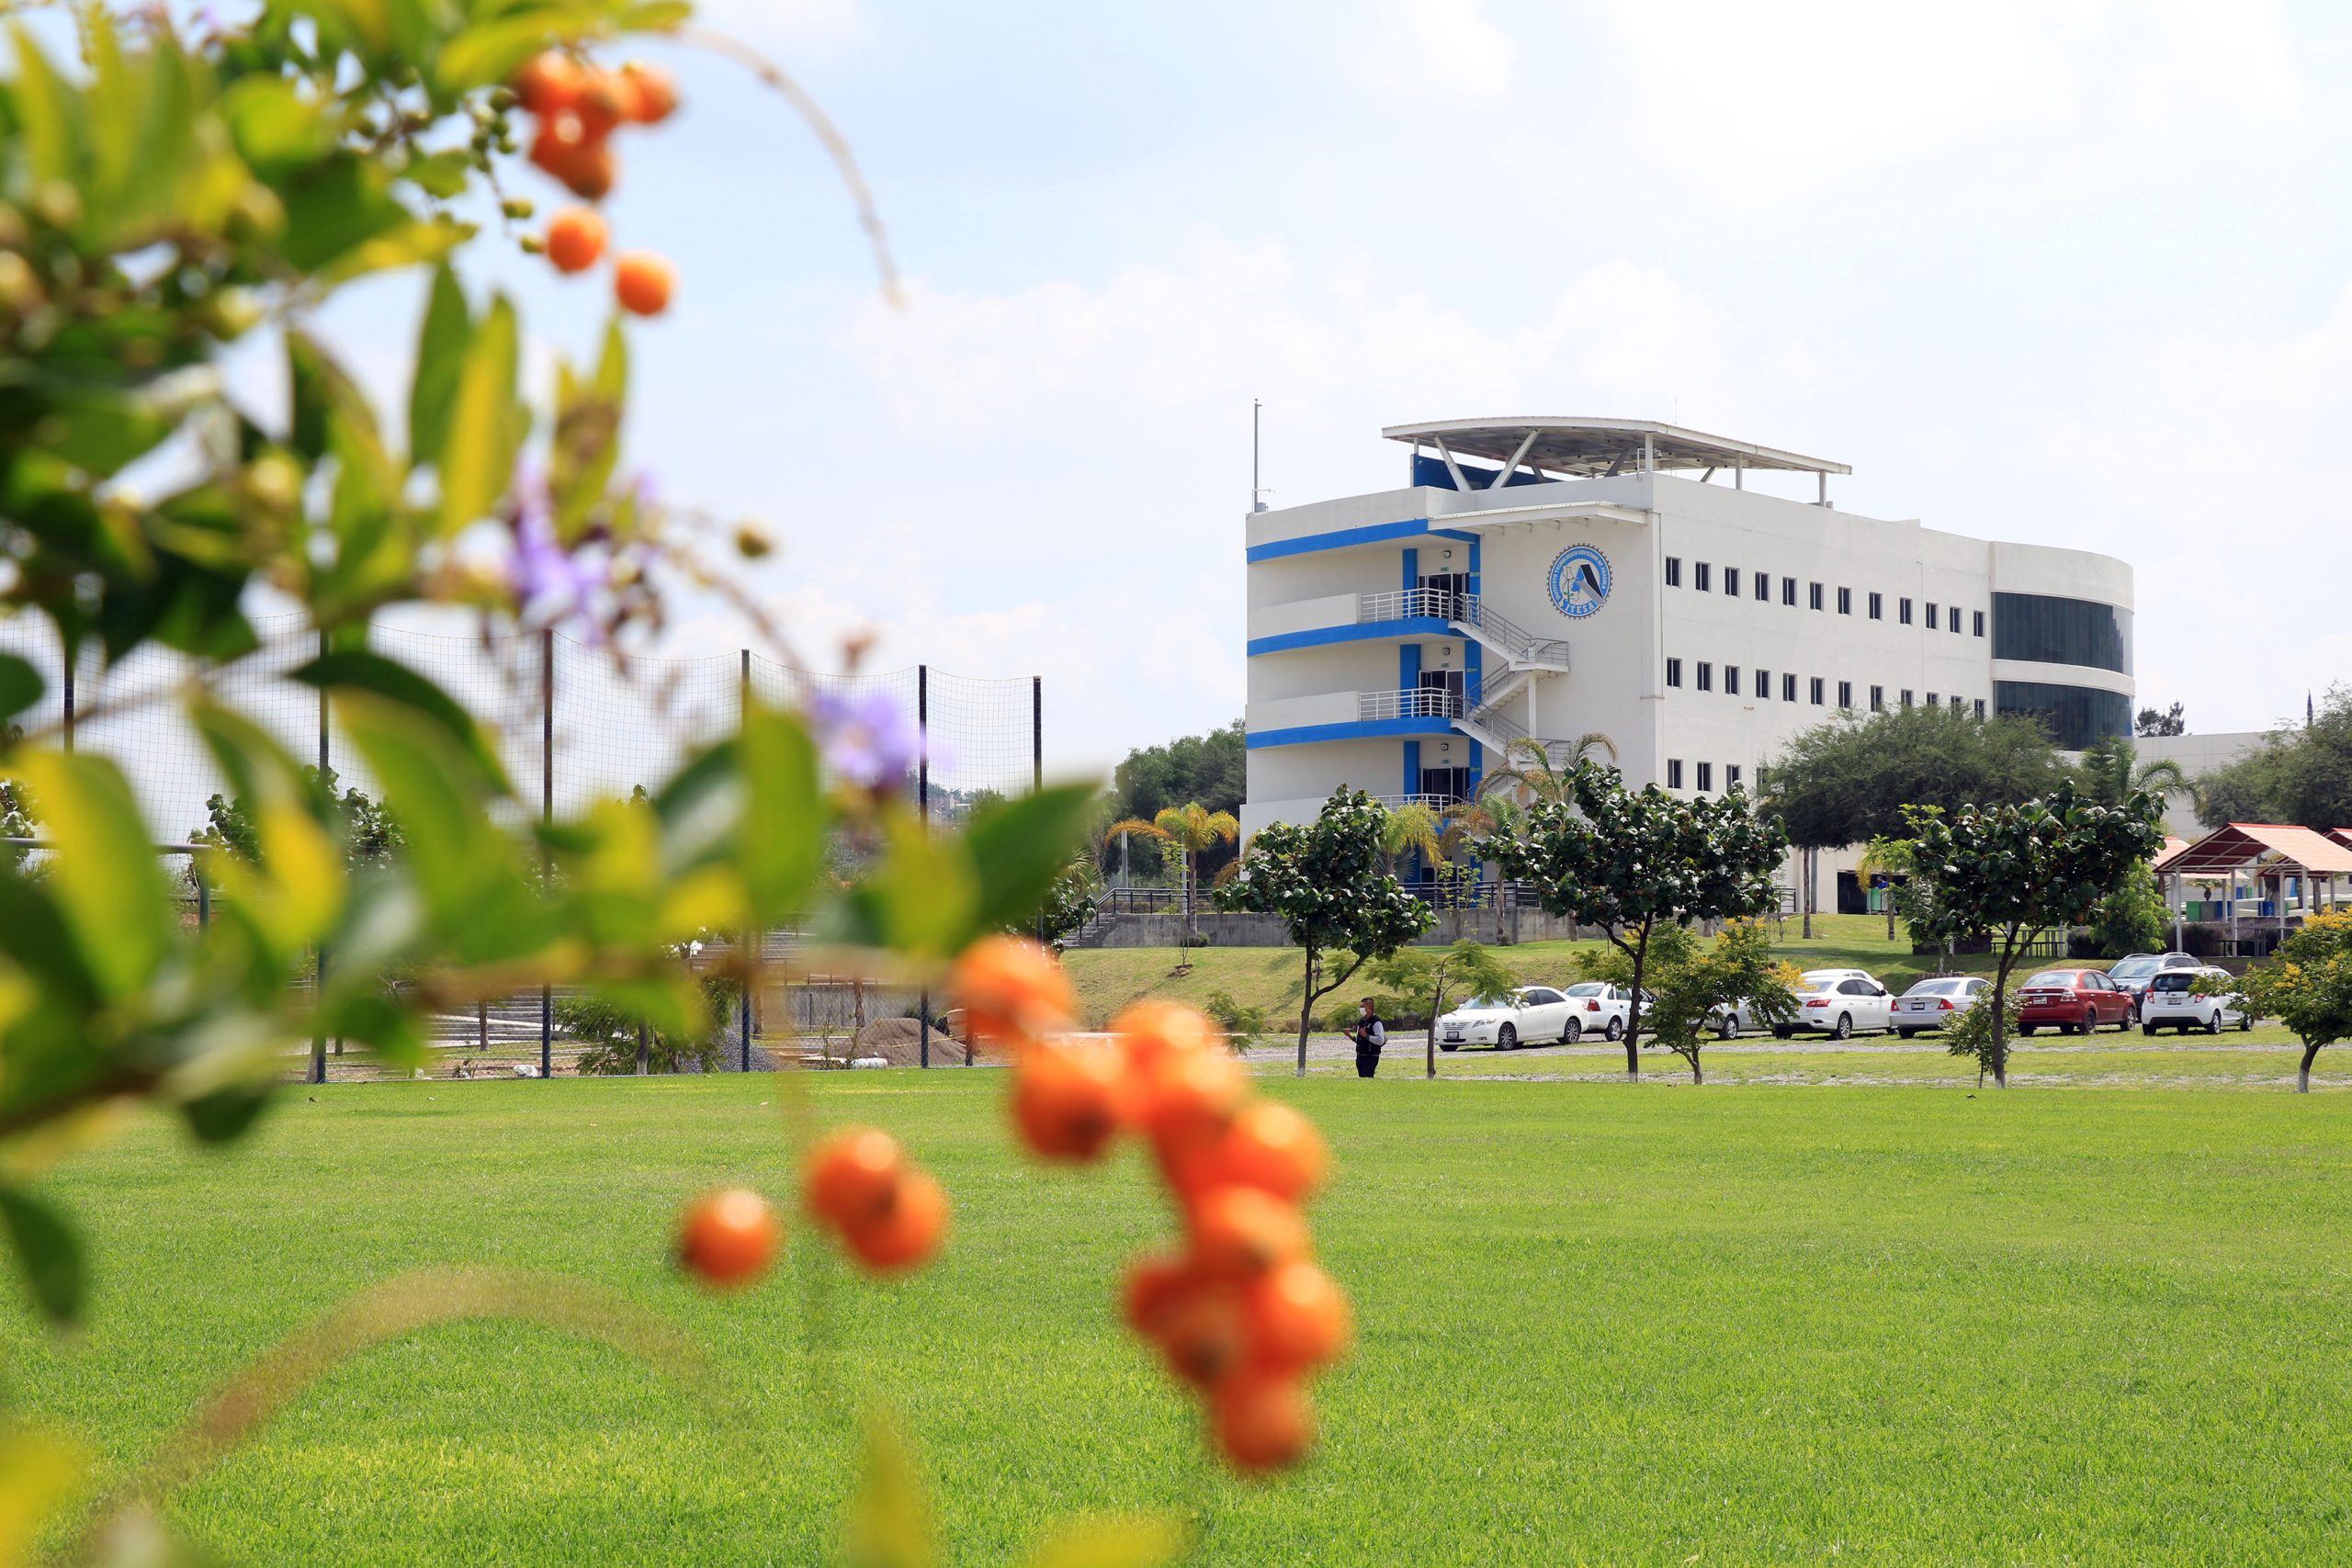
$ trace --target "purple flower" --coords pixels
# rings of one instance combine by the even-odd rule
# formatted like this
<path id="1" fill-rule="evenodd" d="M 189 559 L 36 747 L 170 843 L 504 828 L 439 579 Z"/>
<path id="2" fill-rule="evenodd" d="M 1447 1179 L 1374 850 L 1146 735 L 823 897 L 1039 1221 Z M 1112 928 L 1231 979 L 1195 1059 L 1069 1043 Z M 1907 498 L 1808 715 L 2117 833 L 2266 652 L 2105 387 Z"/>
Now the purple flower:
<path id="1" fill-rule="evenodd" d="M 536 474 L 518 474 L 515 488 L 517 502 L 514 525 L 514 550 L 508 566 L 510 586 L 525 620 L 549 626 L 576 615 L 587 625 L 592 641 L 601 641 L 602 628 L 593 613 L 598 592 L 606 585 L 608 568 L 605 562 L 582 558 L 565 550 L 558 539 L 544 483 Z"/>
<path id="2" fill-rule="evenodd" d="M 838 777 L 870 791 L 899 788 L 918 759 L 921 739 L 910 715 L 881 692 L 850 698 L 822 692 L 815 699 L 809 714 L 826 763 Z"/>

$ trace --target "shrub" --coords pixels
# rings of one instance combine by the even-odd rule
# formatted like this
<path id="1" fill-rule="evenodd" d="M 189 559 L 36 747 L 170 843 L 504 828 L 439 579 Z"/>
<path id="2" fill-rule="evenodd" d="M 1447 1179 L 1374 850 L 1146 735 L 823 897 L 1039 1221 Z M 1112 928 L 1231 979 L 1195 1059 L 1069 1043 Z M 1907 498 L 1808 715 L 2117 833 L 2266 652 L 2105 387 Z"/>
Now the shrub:
<path id="1" fill-rule="evenodd" d="M 640 1018 L 607 998 L 594 995 L 560 998 L 554 1008 L 558 1031 L 586 1046 L 577 1061 L 577 1072 L 589 1076 L 628 1076 L 638 1072 L 640 1028 L 644 1029 L 648 1072 L 715 1071 L 723 1055 L 725 1032 L 741 987 L 733 978 L 708 976 L 700 982 L 705 1007 L 704 1028 L 685 1035 L 644 1026 Z"/>

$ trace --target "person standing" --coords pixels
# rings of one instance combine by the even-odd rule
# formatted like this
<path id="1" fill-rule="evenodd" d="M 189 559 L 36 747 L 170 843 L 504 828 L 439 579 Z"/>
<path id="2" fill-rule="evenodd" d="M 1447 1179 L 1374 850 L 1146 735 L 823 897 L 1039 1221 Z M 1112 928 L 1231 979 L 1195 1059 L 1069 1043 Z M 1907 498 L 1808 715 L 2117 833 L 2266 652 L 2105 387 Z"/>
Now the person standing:
<path id="1" fill-rule="evenodd" d="M 1385 1043 L 1385 1028 L 1376 1015 L 1374 998 L 1367 997 L 1361 1000 L 1359 1021 L 1349 1037 L 1354 1042 L 1356 1071 L 1361 1078 L 1375 1077 L 1380 1056 Z"/>

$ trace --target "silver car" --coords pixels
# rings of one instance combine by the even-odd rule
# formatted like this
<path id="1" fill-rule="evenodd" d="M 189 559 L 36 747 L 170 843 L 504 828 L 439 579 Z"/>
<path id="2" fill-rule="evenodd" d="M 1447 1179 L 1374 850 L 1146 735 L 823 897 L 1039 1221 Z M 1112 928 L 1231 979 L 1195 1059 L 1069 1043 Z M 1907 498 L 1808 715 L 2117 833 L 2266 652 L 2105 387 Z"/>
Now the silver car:
<path id="1" fill-rule="evenodd" d="M 1964 976 L 1942 976 L 1924 979 L 1914 984 L 1894 1004 L 1894 1021 L 1897 1033 L 1905 1040 L 1924 1032 L 1939 1030 L 1976 1005 L 1991 987 L 1988 980 Z"/>

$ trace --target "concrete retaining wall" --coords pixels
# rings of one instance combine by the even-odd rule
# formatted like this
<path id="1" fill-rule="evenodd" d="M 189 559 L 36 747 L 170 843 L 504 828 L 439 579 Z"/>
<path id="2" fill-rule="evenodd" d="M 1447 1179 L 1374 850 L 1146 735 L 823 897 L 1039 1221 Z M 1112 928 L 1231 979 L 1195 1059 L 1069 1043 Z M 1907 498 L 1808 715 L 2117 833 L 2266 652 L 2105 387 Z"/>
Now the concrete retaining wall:
<path id="1" fill-rule="evenodd" d="M 1577 927 L 1534 908 L 1502 909 L 1487 908 L 1444 912 L 1418 945 L 1443 946 L 1461 937 L 1493 945 L 1576 938 L 1599 939 L 1604 934 L 1598 927 Z M 1121 914 L 1105 917 L 1103 928 L 1085 945 L 1115 948 L 1176 948 L 1183 942 L 1184 922 L 1180 914 Z M 1214 947 L 1277 948 L 1291 945 L 1279 918 L 1272 915 L 1204 912 L 1197 917 L 1197 930 Z"/>

